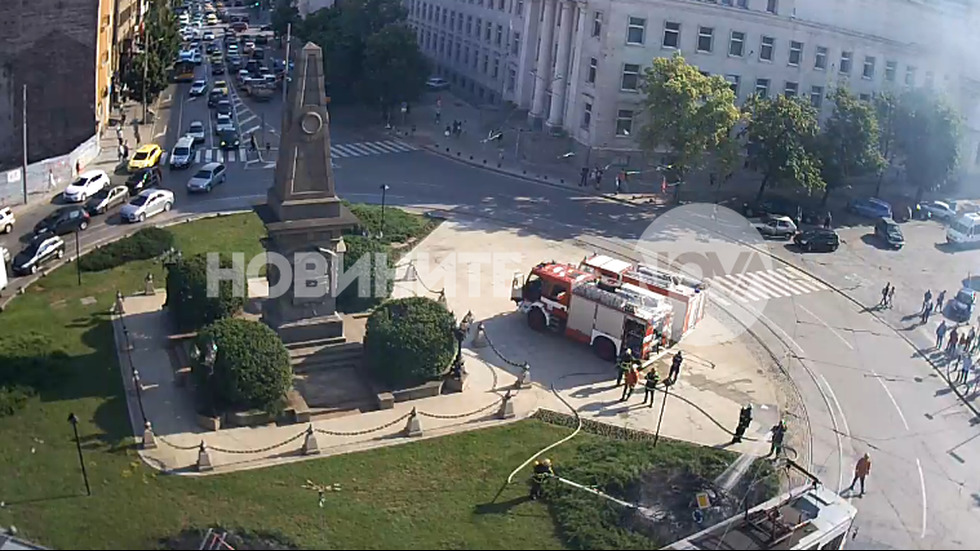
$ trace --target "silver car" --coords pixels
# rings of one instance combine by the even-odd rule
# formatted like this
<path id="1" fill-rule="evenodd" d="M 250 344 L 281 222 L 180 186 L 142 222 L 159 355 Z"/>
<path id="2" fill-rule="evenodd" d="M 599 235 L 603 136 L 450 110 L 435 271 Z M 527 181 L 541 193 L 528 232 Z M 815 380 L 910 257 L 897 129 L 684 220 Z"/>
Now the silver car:
<path id="1" fill-rule="evenodd" d="M 128 222 L 141 222 L 150 217 L 159 213 L 168 211 L 172 208 L 174 201 L 174 194 L 170 190 L 162 189 L 148 189 L 143 191 L 128 204 L 123 207 L 120 213 L 122 220 Z"/>
<path id="2" fill-rule="evenodd" d="M 189 180 L 186 187 L 189 193 L 203 192 L 208 193 L 216 186 L 225 182 L 226 178 L 226 169 L 224 164 L 220 163 L 208 163 L 199 169 L 197 173 Z"/>

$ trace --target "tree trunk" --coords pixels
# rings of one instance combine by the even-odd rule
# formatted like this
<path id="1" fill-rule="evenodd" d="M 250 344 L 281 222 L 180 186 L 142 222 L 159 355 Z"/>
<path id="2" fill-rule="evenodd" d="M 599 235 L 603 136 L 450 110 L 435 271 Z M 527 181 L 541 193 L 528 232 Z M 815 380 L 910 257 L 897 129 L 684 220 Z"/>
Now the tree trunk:
<path id="1" fill-rule="evenodd" d="M 826 206 L 827 203 L 831 192 L 833 188 L 832 187 L 828 185 L 829 186 L 825 186 L 825 190 L 821 200 L 821 206 Z"/>
<path id="2" fill-rule="evenodd" d="M 878 174 L 874 196 L 877 198 L 880 198 L 881 186 L 882 186 L 884 170 L 880 170 Z"/>
<path id="3" fill-rule="evenodd" d="M 768 171 L 764 176 L 759 188 L 755 199 L 757 202 L 761 200 L 763 196 L 770 177 Z"/>

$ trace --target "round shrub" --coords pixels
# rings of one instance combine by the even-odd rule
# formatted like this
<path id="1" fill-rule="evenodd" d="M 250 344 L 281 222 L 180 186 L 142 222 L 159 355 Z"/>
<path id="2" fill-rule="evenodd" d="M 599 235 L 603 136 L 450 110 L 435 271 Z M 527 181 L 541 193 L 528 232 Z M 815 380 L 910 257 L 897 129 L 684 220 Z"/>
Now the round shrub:
<path id="1" fill-rule="evenodd" d="M 367 368 L 380 380 L 392 386 L 411 386 L 439 376 L 445 373 L 455 355 L 456 345 L 453 329 L 455 322 L 453 315 L 443 306 L 434 300 L 424 297 L 410 297 L 387 301 L 379 306 L 368 319 L 364 343 Z"/>
<path id="2" fill-rule="evenodd" d="M 110 269 L 132 261 L 150 259 L 161 255 L 172 248 L 175 242 L 174 235 L 166 229 L 154 227 L 146 227 L 131 235 L 103 246 L 83 256 L 79 261 L 79 270 L 90 272 L 95 272 Z"/>
<path id="3" fill-rule="evenodd" d="M 208 369 L 201 361 L 196 368 L 198 379 L 210 392 L 213 403 L 220 410 L 235 409 L 259 409 L 274 413 L 280 412 L 284 403 L 284 395 L 292 386 L 292 370 L 288 352 L 278 335 L 269 327 L 259 322 L 237 318 L 230 318 L 217 321 L 201 330 L 197 338 L 197 346 L 203 352 L 207 350 L 210 343 L 214 343 L 217 349 L 212 368 Z"/>
<path id="4" fill-rule="evenodd" d="M 394 265 L 391 246 L 372 238 L 354 235 L 346 235 L 343 240 L 348 250 L 344 253 L 343 260 L 344 273 L 348 273 L 366 255 L 370 255 L 365 264 L 360 264 L 371 270 L 362 276 L 365 278 L 365 293 L 360 292 L 361 283 L 357 278 L 341 291 L 337 299 L 337 308 L 343 312 L 361 312 L 369 310 L 375 307 L 389 297 L 393 289 L 393 279 L 389 276 Z M 383 254 L 385 260 L 383 264 L 378 262 L 375 253 Z M 383 274 L 378 274 L 381 269 L 386 270 Z"/>
<path id="5" fill-rule="evenodd" d="M 245 303 L 244 274 L 239 278 L 242 283 L 237 293 L 232 281 L 227 280 L 219 282 L 216 296 L 208 297 L 207 272 L 207 257 L 203 254 L 179 260 L 168 267 L 166 284 L 167 294 L 165 306 L 174 318 L 179 329 L 185 331 L 195 330 L 216 321 L 236 315 L 243 309 Z M 222 256 L 220 263 L 222 268 L 231 268 L 231 260 Z"/>

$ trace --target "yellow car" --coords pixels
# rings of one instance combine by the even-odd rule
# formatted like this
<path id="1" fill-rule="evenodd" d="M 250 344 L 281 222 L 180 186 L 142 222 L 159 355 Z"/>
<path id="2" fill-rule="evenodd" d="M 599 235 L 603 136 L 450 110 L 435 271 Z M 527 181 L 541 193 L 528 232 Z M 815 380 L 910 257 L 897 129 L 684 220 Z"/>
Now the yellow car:
<path id="1" fill-rule="evenodd" d="M 229 92 L 227 82 L 223 80 L 216 80 L 213 84 L 212 88 L 212 92 L 218 90 L 222 91 L 227 96 Z"/>
<path id="2" fill-rule="evenodd" d="M 159 164 L 163 151 L 157 144 L 146 144 L 138 149 L 128 163 L 128 171 L 135 172 L 141 169 L 157 166 Z"/>

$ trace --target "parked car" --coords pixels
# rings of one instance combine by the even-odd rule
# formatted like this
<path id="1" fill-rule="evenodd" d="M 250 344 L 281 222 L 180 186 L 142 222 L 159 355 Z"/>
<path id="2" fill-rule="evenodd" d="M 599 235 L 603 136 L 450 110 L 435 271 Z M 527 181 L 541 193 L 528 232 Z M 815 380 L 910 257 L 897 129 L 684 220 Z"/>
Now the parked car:
<path id="1" fill-rule="evenodd" d="M 18 275 L 34 274 L 44 265 L 54 260 L 62 258 L 65 252 L 65 244 L 62 238 L 55 235 L 45 235 L 37 238 L 15 256 L 11 263 L 12 271 Z"/>
<path id="2" fill-rule="evenodd" d="M 893 214 L 892 218 L 897 222 L 902 223 L 912 220 L 924 220 L 930 218 L 929 212 L 923 209 L 920 203 L 913 198 L 905 196 L 901 196 L 888 201 L 892 208 Z"/>
<path id="3" fill-rule="evenodd" d="M 105 189 L 94 196 L 87 202 L 86 207 L 87 212 L 91 215 L 99 215 L 107 213 L 108 211 L 125 203 L 129 198 L 129 188 L 125 185 L 114 186 L 110 189 Z"/>
<path id="4" fill-rule="evenodd" d="M 975 290 L 968 288 L 962 288 L 948 305 L 948 316 L 955 321 L 962 322 L 968 322 L 972 317 L 975 309 L 977 294 Z"/>
<path id="5" fill-rule="evenodd" d="M 192 121 L 189 126 L 188 131 L 186 135 L 191 136 L 193 139 L 195 144 L 201 143 L 205 140 L 206 132 L 202 121 Z"/>
<path id="6" fill-rule="evenodd" d="M 927 201 L 920 204 L 923 210 L 929 213 L 930 217 L 936 219 L 944 221 L 948 221 L 954 218 L 957 214 L 955 206 L 951 206 L 950 203 L 943 201 Z"/>
<path id="7" fill-rule="evenodd" d="M 200 168 L 197 173 L 188 181 L 186 186 L 189 193 L 195 193 L 200 192 L 209 193 L 214 187 L 223 183 L 226 181 L 226 169 L 224 164 L 218 163 L 209 163 Z"/>
<path id="8" fill-rule="evenodd" d="M 874 231 L 875 236 L 880 239 L 888 246 L 895 249 L 900 249 L 904 244 L 904 238 L 900 228 L 896 222 L 890 218 L 882 217 L 877 220 L 875 224 Z"/>
<path id="9" fill-rule="evenodd" d="M 440 77 L 430 77 L 425 84 L 428 89 L 433 91 L 444 90 L 449 88 L 450 86 L 449 82 L 444 79 Z"/>
<path id="10" fill-rule="evenodd" d="M 145 168 L 129 176 L 125 184 L 128 189 L 131 196 L 135 196 L 142 191 L 149 188 L 158 187 L 162 182 L 162 172 L 159 167 Z M 173 154 L 171 158 L 173 161 Z"/>
<path id="11" fill-rule="evenodd" d="M 8 234 L 12 232 L 16 221 L 15 215 L 10 207 L 0 207 L 0 233 Z"/>
<path id="12" fill-rule="evenodd" d="M 144 168 L 157 166 L 162 158 L 163 151 L 158 144 L 144 144 L 137 150 L 128 164 L 129 171 L 133 172 Z"/>
<path id="13" fill-rule="evenodd" d="M 87 198 L 92 196 L 110 185 L 110 181 L 106 172 L 102 170 L 93 170 L 84 172 L 63 191 L 63 198 L 66 202 L 75 203 L 84 202 Z"/>
<path id="14" fill-rule="evenodd" d="M 760 224 L 755 226 L 762 236 L 769 238 L 776 238 L 790 240 L 797 232 L 797 227 L 790 217 L 782 215 L 770 215 Z"/>
<path id="15" fill-rule="evenodd" d="M 59 208 L 38 222 L 34 228 L 34 234 L 38 235 L 50 233 L 57 235 L 63 235 L 79 231 L 84 231 L 89 226 L 90 220 L 90 216 L 84 207 L 80 206 L 69 206 Z"/>
<path id="16" fill-rule="evenodd" d="M 122 208 L 121 213 L 122 220 L 129 222 L 141 222 L 148 218 L 160 213 L 169 211 L 172 207 L 174 202 L 174 194 L 170 190 L 162 189 L 148 189 L 143 191 Z"/>
<path id="17" fill-rule="evenodd" d="M 764 217 L 768 215 L 783 215 L 795 220 L 798 214 L 802 213 L 802 222 L 806 224 L 822 224 L 826 212 L 813 206 L 803 204 L 787 199 L 777 197 L 755 202 L 742 204 L 743 215 L 750 218 L 757 217 Z"/>
<path id="18" fill-rule="evenodd" d="M 833 252 L 837 250 L 840 244 L 839 236 L 833 229 L 819 228 L 804 231 L 795 235 L 793 239 L 795 245 L 805 252 L 821 251 L 828 252 Z"/>
<path id="19" fill-rule="evenodd" d="M 886 218 L 891 219 L 893 212 L 890 204 L 882 200 L 872 197 L 860 198 L 852 199 L 848 205 L 848 211 L 863 217 L 872 218 Z"/>

